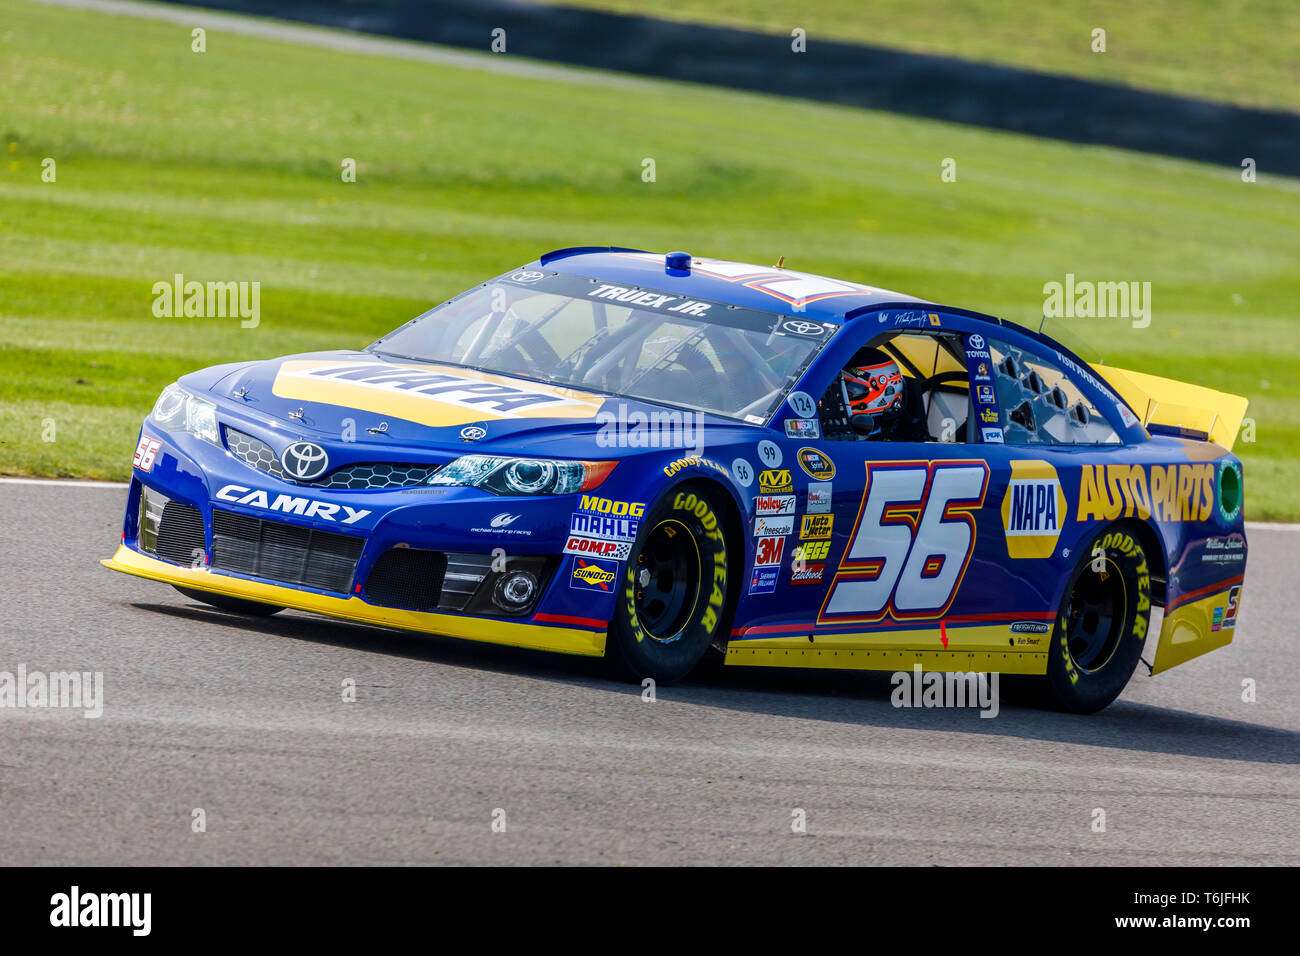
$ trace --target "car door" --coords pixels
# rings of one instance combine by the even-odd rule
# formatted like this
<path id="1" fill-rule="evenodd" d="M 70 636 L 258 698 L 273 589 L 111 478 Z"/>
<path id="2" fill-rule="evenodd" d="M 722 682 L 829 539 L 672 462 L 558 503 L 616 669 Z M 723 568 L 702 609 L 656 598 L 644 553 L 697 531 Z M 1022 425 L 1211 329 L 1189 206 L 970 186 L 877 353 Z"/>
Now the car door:
<path id="1" fill-rule="evenodd" d="M 832 498 L 833 529 L 814 525 L 813 532 L 831 531 L 837 560 L 823 574 L 824 593 L 817 617 L 818 628 L 830 631 L 858 630 L 863 646 L 909 646 L 920 632 L 940 629 L 938 622 L 952 610 L 975 553 L 980 516 L 989 487 L 989 470 L 972 435 L 970 397 L 960 339 L 937 326 L 921 331 L 908 330 L 871 343 L 897 361 L 908 389 L 921 390 L 927 439 L 882 437 L 864 440 L 855 430 L 827 429 L 821 452 L 834 461 L 839 481 Z M 801 519 L 796 554 L 802 546 L 807 516 Z"/>

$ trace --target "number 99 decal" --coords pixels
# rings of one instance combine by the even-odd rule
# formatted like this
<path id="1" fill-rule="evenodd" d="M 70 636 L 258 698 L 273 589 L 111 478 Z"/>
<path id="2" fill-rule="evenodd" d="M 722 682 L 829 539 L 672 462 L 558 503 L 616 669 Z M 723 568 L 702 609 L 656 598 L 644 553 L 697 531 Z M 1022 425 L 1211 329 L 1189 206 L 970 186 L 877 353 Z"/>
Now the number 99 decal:
<path id="1" fill-rule="evenodd" d="M 979 461 L 868 463 L 866 488 L 846 553 L 834 577 L 818 619 L 819 623 L 880 621 L 888 617 L 896 619 L 931 619 L 941 617 L 951 604 L 974 549 L 976 526 L 973 512 L 983 505 L 989 474 L 986 463 Z"/>

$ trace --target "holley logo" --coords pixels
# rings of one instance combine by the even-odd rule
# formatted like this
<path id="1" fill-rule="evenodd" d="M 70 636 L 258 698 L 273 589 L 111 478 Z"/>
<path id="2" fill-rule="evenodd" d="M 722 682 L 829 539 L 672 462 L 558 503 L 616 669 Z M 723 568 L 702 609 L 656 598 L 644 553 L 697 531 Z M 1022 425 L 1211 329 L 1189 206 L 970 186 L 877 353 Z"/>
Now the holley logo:
<path id="1" fill-rule="evenodd" d="M 610 592 L 616 576 L 616 564 L 590 559 L 576 558 L 572 574 L 571 587 L 580 589 Z"/>
<path id="2" fill-rule="evenodd" d="M 1002 503 L 1001 510 L 1009 557 L 1014 558 L 1045 558 L 1051 555 L 1059 538 L 1066 512 L 1066 500 L 1056 471 L 1049 463 L 1038 460 L 1012 460 L 1012 476 Z"/>

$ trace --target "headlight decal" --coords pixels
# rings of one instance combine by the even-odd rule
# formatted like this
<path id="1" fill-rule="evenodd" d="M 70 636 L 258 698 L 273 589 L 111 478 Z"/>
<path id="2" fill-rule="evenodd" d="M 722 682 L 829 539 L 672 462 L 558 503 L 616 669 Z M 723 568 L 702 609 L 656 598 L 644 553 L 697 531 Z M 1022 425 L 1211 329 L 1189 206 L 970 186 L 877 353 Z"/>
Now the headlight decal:
<path id="1" fill-rule="evenodd" d="M 503 496 L 565 495 L 590 490 L 603 482 L 617 462 L 567 460 L 483 455 L 465 455 L 456 459 L 438 471 L 429 481 L 430 485 L 476 487 Z"/>

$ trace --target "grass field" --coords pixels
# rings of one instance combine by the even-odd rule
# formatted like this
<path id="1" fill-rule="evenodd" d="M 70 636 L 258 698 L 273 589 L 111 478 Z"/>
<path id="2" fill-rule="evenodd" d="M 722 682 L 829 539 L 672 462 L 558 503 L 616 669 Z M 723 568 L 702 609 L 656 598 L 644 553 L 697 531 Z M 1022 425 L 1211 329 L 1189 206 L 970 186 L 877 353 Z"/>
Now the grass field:
<path id="1" fill-rule="evenodd" d="M 810 45 L 820 41 L 854 42 L 998 63 L 1255 106 L 1300 110 L 1300 5 L 1291 0 L 1159 0 L 1145 3 L 1128 0 L 1071 0 L 1066 4 L 1041 0 L 795 0 L 775 4 L 764 0 L 561 0 L 566 5 L 750 29 L 787 36 L 798 26 L 806 30 Z M 1092 52 L 1093 29 L 1106 30 L 1106 52 Z"/>
<path id="2" fill-rule="evenodd" d="M 188 28 L 0 0 L 0 473 L 124 478 L 139 422 L 162 386 L 193 367 L 310 349 L 360 346 L 451 293 L 557 246 L 611 243 L 767 262 L 857 279 L 1038 324 L 1045 283 L 1065 277 L 1152 282 L 1153 322 L 1140 331 L 1118 321 L 1073 320 L 1074 337 L 1104 342 L 1109 361 L 1248 395 L 1258 440 L 1236 446 L 1246 462 L 1249 518 L 1300 518 L 1294 483 L 1300 439 L 1300 273 L 1300 183 L 1268 177 L 1245 184 L 1237 171 L 853 110 L 661 83 L 560 82 L 335 52 L 209 31 L 206 54 L 191 53 Z M 261 324 L 246 330 L 234 319 L 155 319 L 151 286 L 177 273 L 199 280 L 261 282 Z M 341 182 L 340 162 L 355 157 L 359 182 Z M 957 182 L 939 179 L 944 157 L 957 160 Z M 40 180 L 45 157 L 57 161 L 57 182 Z M 657 182 L 641 181 L 645 157 L 656 162 Z"/>

